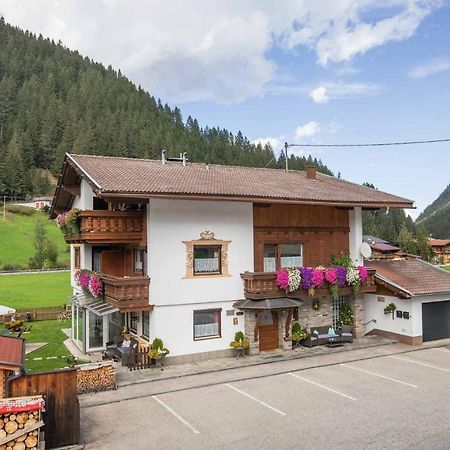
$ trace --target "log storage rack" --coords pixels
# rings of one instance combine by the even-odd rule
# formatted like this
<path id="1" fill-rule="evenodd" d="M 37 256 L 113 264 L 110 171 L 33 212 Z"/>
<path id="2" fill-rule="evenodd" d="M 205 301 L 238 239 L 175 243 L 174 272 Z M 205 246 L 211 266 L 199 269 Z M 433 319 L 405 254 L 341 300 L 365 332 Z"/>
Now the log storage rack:
<path id="1" fill-rule="evenodd" d="M 34 396 L 30 397 L 20 397 L 0 399 L 0 449 L 11 450 L 38 450 L 45 449 L 45 442 L 42 436 L 41 428 L 45 425 L 42 419 L 42 412 L 44 411 L 45 403 L 42 396 Z"/>

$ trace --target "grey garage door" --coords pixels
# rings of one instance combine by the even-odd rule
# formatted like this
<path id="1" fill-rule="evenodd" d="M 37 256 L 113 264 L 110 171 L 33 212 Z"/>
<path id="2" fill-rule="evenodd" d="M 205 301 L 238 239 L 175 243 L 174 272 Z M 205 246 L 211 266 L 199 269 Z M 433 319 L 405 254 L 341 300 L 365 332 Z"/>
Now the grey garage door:
<path id="1" fill-rule="evenodd" d="M 450 301 L 440 301 L 442 302 L 424 303 L 422 305 L 422 326 L 423 340 L 424 342 L 434 340 L 448 338 L 450 337 Z"/>

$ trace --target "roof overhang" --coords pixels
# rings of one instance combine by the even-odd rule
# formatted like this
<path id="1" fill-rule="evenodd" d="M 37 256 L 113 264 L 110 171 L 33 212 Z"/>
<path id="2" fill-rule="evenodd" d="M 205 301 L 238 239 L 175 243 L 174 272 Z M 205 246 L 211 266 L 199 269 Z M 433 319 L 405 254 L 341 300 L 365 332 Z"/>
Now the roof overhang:
<path id="1" fill-rule="evenodd" d="M 413 295 L 413 294 L 403 287 L 385 277 L 377 272 L 375 274 L 375 280 L 376 284 L 384 287 L 394 293 L 398 297 L 406 299 L 410 299 Z"/>
<path id="2" fill-rule="evenodd" d="M 285 297 L 281 298 L 265 299 L 257 300 L 245 299 L 236 301 L 233 305 L 233 307 L 243 310 L 274 310 L 294 308 L 298 307 L 304 304 L 304 302 L 300 300 L 292 299 Z"/>

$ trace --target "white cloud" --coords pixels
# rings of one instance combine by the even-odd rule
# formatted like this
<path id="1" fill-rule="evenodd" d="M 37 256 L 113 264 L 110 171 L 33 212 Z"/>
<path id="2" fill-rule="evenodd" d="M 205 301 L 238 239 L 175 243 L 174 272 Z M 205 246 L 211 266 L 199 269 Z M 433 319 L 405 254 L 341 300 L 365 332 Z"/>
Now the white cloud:
<path id="1" fill-rule="evenodd" d="M 106 65 L 112 65 L 156 95 L 171 101 L 199 101 L 210 100 L 225 103 L 238 102 L 250 97 L 264 94 L 264 86 L 273 80 L 277 67 L 271 56 L 271 50 L 278 47 L 291 52 L 301 46 L 314 50 L 321 66 L 333 62 L 347 63 L 355 56 L 391 41 L 400 41 L 411 36 L 426 16 L 439 5 L 440 0 L 340 0 L 281 0 L 274 2 L 255 0 L 230 0 L 222 2 L 173 0 L 169 2 L 162 0 L 92 0 L 83 2 L 78 0 L 0 0 L 0 14 L 13 24 L 62 42 L 69 47 Z M 327 96 L 331 98 L 328 87 L 324 85 Z"/>
<path id="2" fill-rule="evenodd" d="M 295 131 L 295 138 L 298 140 L 302 140 L 306 137 L 310 137 L 315 135 L 321 131 L 321 127 L 319 123 L 314 121 L 311 121 L 307 123 L 302 125 L 298 126 Z"/>
<path id="3" fill-rule="evenodd" d="M 327 95 L 327 91 L 326 87 L 322 86 L 319 86 L 311 91 L 310 94 L 311 97 L 315 103 L 319 103 L 319 104 L 323 103 L 327 103 L 329 101 L 329 97 Z"/>
<path id="4" fill-rule="evenodd" d="M 423 64 L 419 65 L 415 67 L 408 73 L 411 78 L 423 78 L 441 72 L 450 70 L 450 58 L 435 58 Z"/>
<path id="5" fill-rule="evenodd" d="M 267 143 L 271 145 L 272 149 L 275 151 L 279 151 L 284 145 L 285 140 L 285 136 L 280 136 L 278 137 L 271 137 L 259 138 L 252 141 L 253 144 L 258 145 L 256 144 L 260 144 L 263 146 Z"/>

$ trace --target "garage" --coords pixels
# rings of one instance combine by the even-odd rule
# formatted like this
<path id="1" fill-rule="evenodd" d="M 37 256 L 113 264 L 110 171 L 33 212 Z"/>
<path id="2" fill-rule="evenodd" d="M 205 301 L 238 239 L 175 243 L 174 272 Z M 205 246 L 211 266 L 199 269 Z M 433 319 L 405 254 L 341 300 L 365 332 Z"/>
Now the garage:
<path id="1" fill-rule="evenodd" d="M 450 338 L 450 299 L 449 301 L 445 301 L 426 303 L 422 303 L 422 322 L 423 342 L 447 338 Z"/>

